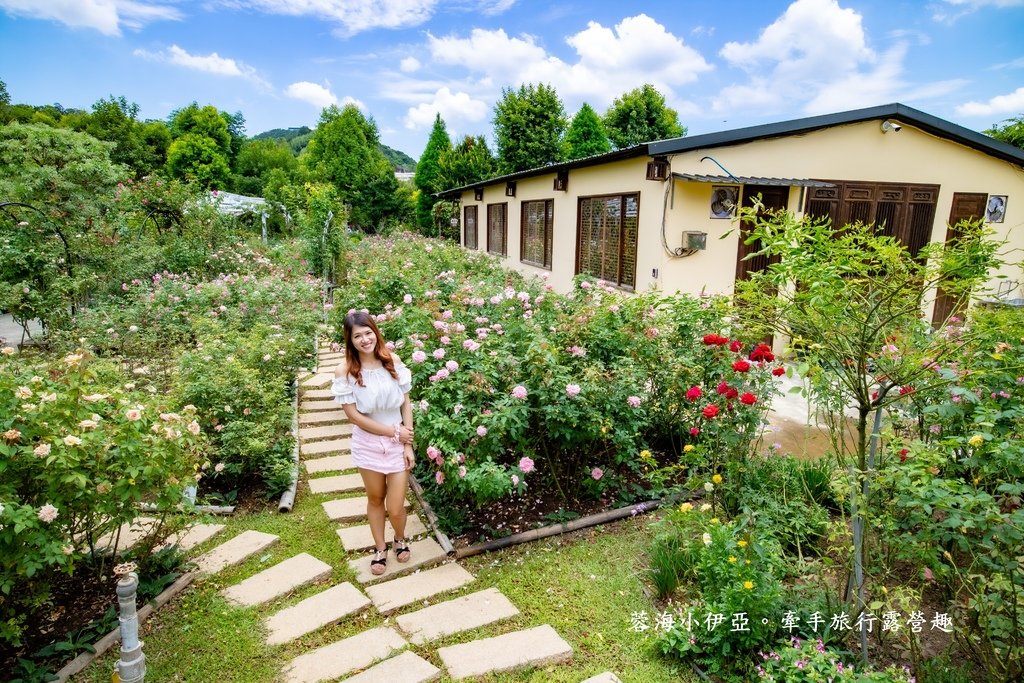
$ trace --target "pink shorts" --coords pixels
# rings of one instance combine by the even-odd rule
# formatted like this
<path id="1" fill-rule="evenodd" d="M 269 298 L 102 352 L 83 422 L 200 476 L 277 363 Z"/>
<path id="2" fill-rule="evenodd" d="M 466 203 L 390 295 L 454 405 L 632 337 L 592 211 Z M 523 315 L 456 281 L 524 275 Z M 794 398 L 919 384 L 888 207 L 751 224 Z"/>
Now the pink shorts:
<path id="1" fill-rule="evenodd" d="M 404 457 L 404 445 L 396 442 L 390 437 L 381 436 L 370 433 L 353 424 L 351 443 L 352 462 L 356 467 L 384 474 L 390 474 L 405 471 L 406 467 Z"/>

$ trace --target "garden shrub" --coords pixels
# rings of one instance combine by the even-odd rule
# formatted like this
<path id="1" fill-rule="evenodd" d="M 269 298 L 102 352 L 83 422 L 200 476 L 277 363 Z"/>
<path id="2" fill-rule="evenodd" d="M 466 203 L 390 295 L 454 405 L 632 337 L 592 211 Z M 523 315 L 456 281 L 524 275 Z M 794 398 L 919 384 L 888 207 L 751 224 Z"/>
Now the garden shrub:
<path id="1" fill-rule="evenodd" d="M 782 613 L 782 588 L 778 577 L 781 570 L 781 547 L 770 537 L 762 537 L 747 520 L 722 522 L 708 509 L 695 510 L 685 503 L 679 514 L 691 515 L 700 522 L 688 525 L 682 535 L 683 546 L 679 556 L 686 561 L 680 569 L 686 584 L 679 619 L 659 636 L 658 647 L 663 654 L 697 662 L 703 668 L 728 680 L 747 680 L 754 652 L 774 641 L 779 631 Z"/>
<path id="2" fill-rule="evenodd" d="M 7 346 L 0 360 L 0 640 L 17 645 L 28 614 L 47 599 L 49 575 L 56 570 L 70 572 L 88 556 L 94 556 L 99 537 L 136 518 L 138 503 L 152 504 L 158 517 L 174 510 L 181 501 L 184 487 L 194 482 L 204 456 L 205 442 L 196 407 L 171 405 L 165 396 L 141 392 L 120 368 L 80 352 L 50 362 L 21 357 Z"/>

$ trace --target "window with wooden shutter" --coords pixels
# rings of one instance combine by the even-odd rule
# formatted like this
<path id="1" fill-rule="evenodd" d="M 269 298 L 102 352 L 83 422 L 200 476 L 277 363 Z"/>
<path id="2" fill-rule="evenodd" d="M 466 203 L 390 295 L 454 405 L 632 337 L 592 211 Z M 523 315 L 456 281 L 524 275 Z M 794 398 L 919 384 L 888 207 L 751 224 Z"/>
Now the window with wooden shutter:
<path id="1" fill-rule="evenodd" d="M 472 249 L 478 249 L 477 206 L 466 206 L 464 209 L 464 247 Z"/>
<path id="2" fill-rule="evenodd" d="M 896 183 L 877 183 L 828 180 L 836 187 L 822 188 L 813 188 L 806 199 L 805 213 L 810 217 L 828 217 L 836 228 L 857 222 L 876 226 L 877 233 L 894 237 L 915 256 L 930 241 L 936 208 L 939 189 L 938 185 L 915 185 Z"/>
<path id="3" fill-rule="evenodd" d="M 487 251 L 492 254 L 503 256 L 507 256 L 507 203 L 487 205 Z"/>
<path id="4" fill-rule="evenodd" d="M 553 200 L 546 200 L 526 201 L 522 203 L 521 238 L 521 262 L 549 269 L 552 267 Z"/>
<path id="5" fill-rule="evenodd" d="M 636 281 L 636 267 L 638 238 L 639 194 L 580 198 L 579 203 L 577 273 L 587 273 L 623 288 L 634 288 Z"/>

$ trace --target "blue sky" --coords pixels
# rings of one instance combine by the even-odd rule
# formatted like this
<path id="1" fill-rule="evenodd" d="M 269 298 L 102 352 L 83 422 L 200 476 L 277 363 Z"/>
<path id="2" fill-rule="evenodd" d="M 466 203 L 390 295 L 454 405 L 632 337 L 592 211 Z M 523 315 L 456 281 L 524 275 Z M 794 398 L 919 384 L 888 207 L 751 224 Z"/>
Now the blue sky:
<path id="1" fill-rule="evenodd" d="M 504 88 L 528 81 L 554 85 L 571 116 L 585 100 L 601 113 L 621 94 L 648 81 L 663 91 L 691 135 L 897 101 L 976 130 L 1024 112 L 1024 0 L 847 0 L 743 1 L 457 0 L 0 0 L 0 75 L 15 102 L 86 108 L 101 97 L 122 95 L 139 104 L 141 118 L 160 118 L 193 100 L 245 115 L 249 135 L 273 128 L 315 124 L 322 106 L 353 101 L 377 121 L 383 142 L 418 158 L 436 112 L 441 112 L 452 135 L 491 134 L 493 106 Z"/>

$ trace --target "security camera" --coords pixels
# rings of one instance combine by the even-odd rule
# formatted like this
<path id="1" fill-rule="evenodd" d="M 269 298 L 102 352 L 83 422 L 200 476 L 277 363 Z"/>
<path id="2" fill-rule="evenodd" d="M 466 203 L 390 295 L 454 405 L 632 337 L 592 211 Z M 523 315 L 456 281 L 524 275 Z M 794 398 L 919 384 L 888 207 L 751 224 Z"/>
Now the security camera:
<path id="1" fill-rule="evenodd" d="M 890 131 L 899 132 L 903 127 L 899 124 L 889 120 L 884 120 L 881 125 L 881 129 L 884 134 Z"/>

